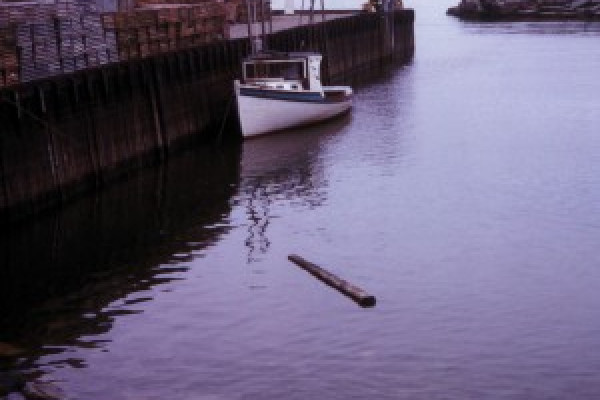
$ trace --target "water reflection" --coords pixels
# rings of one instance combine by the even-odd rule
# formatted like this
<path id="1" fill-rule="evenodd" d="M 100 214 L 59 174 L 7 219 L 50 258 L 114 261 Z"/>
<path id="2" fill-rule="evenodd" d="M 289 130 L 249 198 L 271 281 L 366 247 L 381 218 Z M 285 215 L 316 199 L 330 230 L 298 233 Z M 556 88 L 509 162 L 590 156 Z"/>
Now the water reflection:
<path id="1" fill-rule="evenodd" d="M 283 133 L 270 135 L 246 141 L 243 145 L 242 154 L 239 201 L 244 206 L 247 219 L 247 235 L 245 243 L 248 253 L 247 259 L 248 263 L 259 261 L 262 255 L 266 254 L 271 244 L 268 232 L 269 225 L 272 219 L 277 217 L 276 210 L 278 202 L 284 202 L 288 205 L 309 209 L 321 206 L 326 200 L 325 188 L 327 183 L 321 158 L 321 153 L 326 143 L 349 124 L 351 116 L 346 115 L 320 125 L 287 131 Z"/>
<path id="2" fill-rule="evenodd" d="M 145 302 L 153 299 L 159 291 L 171 290 L 167 283 L 186 277 L 186 261 L 202 256 L 203 250 L 217 242 L 228 229 L 223 222 L 229 217 L 231 196 L 237 189 L 239 177 L 239 149 L 231 149 L 215 155 L 201 149 L 170 160 L 167 165 L 146 170 L 96 196 L 70 205 L 60 212 L 2 232 L 0 240 L 0 341 L 16 349 L 9 355 L 0 353 L 0 370 L 15 367 L 35 375 L 44 372 L 45 367 L 65 365 L 82 368 L 86 362 L 69 356 L 69 348 L 103 347 L 97 336 L 112 329 L 116 317 L 139 312 Z"/>

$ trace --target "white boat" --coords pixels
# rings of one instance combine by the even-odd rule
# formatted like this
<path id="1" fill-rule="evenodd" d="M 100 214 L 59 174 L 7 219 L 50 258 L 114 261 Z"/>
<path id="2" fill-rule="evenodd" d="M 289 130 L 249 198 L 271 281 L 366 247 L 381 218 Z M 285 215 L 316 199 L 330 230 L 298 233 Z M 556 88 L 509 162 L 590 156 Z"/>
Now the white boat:
<path id="1" fill-rule="evenodd" d="M 293 127 L 311 124 L 331 118 L 348 111 L 351 107 L 353 91 L 349 86 L 322 86 L 320 77 L 321 55 L 317 53 L 301 52 L 284 53 L 272 52 L 260 52 L 245 60 L 242 65 L 242 79 L 234 82 L 239 117 L 243 137 L 250 137 L 282 130 Z"/>

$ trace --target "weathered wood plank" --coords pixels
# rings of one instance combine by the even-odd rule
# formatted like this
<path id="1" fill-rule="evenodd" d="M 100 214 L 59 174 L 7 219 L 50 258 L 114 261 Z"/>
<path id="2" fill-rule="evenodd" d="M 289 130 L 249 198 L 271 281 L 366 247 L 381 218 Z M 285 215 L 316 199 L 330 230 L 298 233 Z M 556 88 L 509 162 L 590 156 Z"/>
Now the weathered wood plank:
<path id="1" fill-rule="evenodd" d="M 308 261 L 297 255 L 289 255 L 288 259 L 302 268 L 320 280 L 352 299 L 362 307 L 374 307 L 376 303 L 376 298 L 365 291 L 330 272 Z"/>

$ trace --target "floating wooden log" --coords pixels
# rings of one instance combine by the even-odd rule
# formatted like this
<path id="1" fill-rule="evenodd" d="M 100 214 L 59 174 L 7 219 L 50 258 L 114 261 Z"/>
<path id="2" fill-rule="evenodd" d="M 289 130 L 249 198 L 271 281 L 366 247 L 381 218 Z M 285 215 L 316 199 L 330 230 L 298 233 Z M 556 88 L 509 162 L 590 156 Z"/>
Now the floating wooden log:
<path id="1" fill-rule="evenodd" d="M 308 261 L 297 255 L 289 255 L 288 259 L 302 268 L 328 285 L 336 289 L 345 295 L 351 298 L 362 307 L 374 307 L 376 303 L 376 300 L 374 296 L 355 286 L 322 268 Z"/>

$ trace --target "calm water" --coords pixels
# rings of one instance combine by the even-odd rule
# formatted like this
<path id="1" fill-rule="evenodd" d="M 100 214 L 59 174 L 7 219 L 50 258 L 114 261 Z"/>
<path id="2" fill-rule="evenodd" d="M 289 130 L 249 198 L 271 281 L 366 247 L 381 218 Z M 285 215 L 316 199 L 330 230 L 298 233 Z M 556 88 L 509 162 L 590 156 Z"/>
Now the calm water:
<path id="1" fill-rule="evenodd" d="M 427 0 L 406 4 L 415 8 L 417 53 L 411 65 L 395 68 L 367 85 L 357 87 L 353 114 L 320 127 L 248 141 L 242 147 L 211 156 L 199 152 L 179 157 L 164 168 L 150 169 L 94 198 L 72 204 L 61 213 L 4 235 L 0 247 L 3 316 L 0 340 L 22 347 L 22 355 L 0 361 L 5 368 L 17 366 L 31 375 L 55 381 L 76 400 L 320 399 L 600 399 L 600 45 L 600 23 L 465 23 L 444 16 L 446 8 L 456 2 Z M 324 266 L 375 294 L 379 303 L 372 309 L 361 309 L 286 260 L 292 252 Z"/>

